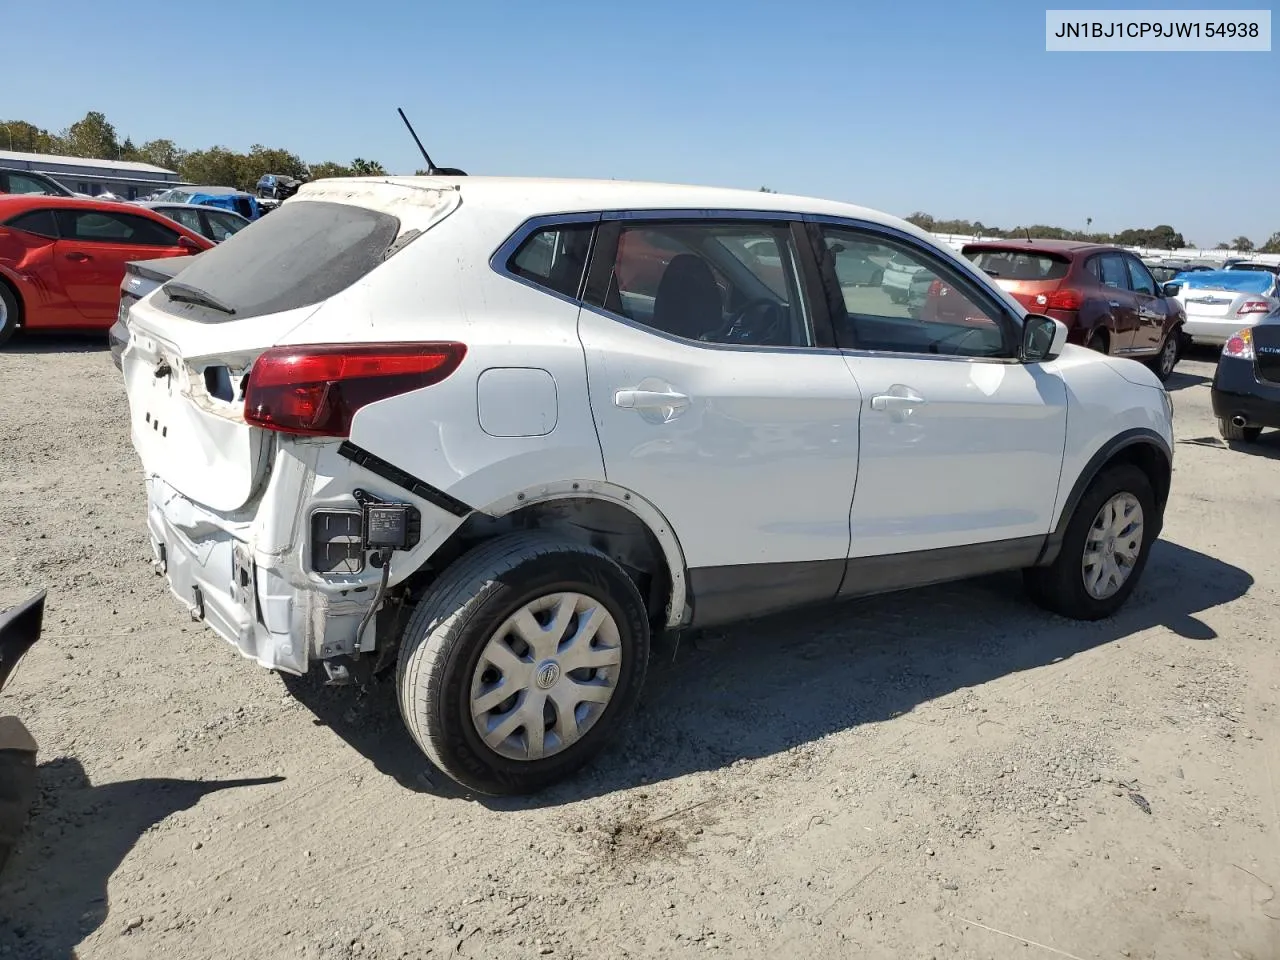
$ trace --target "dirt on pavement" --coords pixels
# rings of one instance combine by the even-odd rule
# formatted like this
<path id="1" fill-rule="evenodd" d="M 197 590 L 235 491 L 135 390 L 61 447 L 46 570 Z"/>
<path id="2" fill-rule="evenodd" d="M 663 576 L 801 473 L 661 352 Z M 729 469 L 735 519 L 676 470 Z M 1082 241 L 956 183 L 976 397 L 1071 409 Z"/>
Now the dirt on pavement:
<path id="1" fill-rule="evenodd" d="M 785 616 L 656 648 L 648 685 L 633 725 L 594 768 L 535 800 L 479 801 L 458 796 L 421 758 L 402 729 L 390 687 L 331 688 L 262 671 L 188 616 L 150 567 L 140 469 L 129 442 L 122 383 L 99 341 L 21 339 L 0 354 L 0 608 L 48 587 L 45 633 L 5 692 L 0 710 L 22 716 L 41 745 L 41 794 L 23 840 L 0 882 L 0 958 L 323 958 L 868 957 L 1280 958 L 1280 656 L 1276 651 L 1280 555 L 1280 433 L 1268 434 L 1248 453 L 1220 443 L 1209 408 L 1210 350 L 1183 362 L 1173 379 L 1178 441 L 1168 523 L 1136 595 L 1115 620 L 1083 626 L 1042 613 L 1026 601 L 1014 574 Z"/>

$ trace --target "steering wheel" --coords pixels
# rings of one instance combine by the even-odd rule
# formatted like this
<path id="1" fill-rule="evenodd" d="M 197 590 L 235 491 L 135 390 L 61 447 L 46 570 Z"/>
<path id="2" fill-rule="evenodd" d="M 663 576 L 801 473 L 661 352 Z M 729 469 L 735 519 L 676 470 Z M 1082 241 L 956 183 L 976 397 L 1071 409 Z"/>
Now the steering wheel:
<path id="1" fill-rule="evenodd" d="M 732 315 L 726 325 L 703 339 L 721 343 L 768 344 L 777 336 L 780 323 L 784 321 L 785 316 L 779 308 L 780 304 L 774 298 L 758 297 L 750 300 Z"/>

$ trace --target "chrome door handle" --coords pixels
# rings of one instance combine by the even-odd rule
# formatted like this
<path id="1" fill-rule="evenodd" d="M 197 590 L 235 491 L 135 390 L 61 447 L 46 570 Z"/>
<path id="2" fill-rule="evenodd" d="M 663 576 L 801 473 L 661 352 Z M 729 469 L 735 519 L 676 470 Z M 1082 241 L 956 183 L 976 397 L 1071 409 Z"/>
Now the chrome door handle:
<path id="1" fill-rule="evenodd" d="M 689 406 L 690 400 L 688 396 L 679 392 L 637 389 L 623 389 L 615 392 L 614 403 L 619 408 L 640 410 L 653 409 L 662 409 L 681 410 Z"/>
<path id="2" fill-rule="evenodd" d="M 871 406 L 873 411 L 885 411 L 892 412 L 907 411 L 927 404 L 926 400 L 908 388 L 896 393 L 878 395 L 871 397 Z"/>

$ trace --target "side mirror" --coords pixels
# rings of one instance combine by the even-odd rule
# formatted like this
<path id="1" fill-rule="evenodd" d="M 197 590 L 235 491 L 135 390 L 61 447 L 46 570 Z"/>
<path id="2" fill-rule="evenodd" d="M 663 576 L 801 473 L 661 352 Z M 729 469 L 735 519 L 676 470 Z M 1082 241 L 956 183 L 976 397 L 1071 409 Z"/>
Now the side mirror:
<path id="1" fill-rule="evenodd" d="M 203 248 L 198 245 L 195 241 L 188 237 L 184 236 L 179 236 L 178 242 L 177 246 L 188 254 L 193 254 L 201 252 Z"/>
<path id="2" fill-rule="evenodd" d="M 1172 298 L 1177 296 L 1181 289 L 1182 283 L 1169 282 L 1162 285 L 1162 296 L 1166 298 Z"/>
<path id="3" fill-rule="evenodd" d="M 1021 358 L 1023 362 L 1032 363 L 1049 361 L 1058 357 L 1064 349 L 1067 339 L 1067 329 L 1066 325 L 1050 317 L 1037 314 L 1027 314 L 1024 322 Z"/>

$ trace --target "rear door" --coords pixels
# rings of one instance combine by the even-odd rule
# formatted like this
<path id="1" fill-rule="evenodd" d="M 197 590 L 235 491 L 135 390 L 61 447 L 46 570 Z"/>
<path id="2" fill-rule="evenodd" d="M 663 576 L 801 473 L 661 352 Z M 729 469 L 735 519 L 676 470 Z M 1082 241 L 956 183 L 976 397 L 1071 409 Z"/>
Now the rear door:
<path id="1" fill-rule="evenodd" d="M 1160 349 L 1169 315 L 1168 303 L 1160 294 L 1160 288 L 1152 274 L 1135 256 L 1125 254 L 1138 320 L 1132 345 L 1132 352 L 1137 355 L 1153 354 Z"/>
<path id="2" fill-rule="evenodd" d="M 117 317 L 120 287 L 127 261 L 187 254 L 186 250 L 178 245 L 179 233 L 147 217 L 121 211 L 78 208 L 59 208 L 57 215 L 60 235 L 55 254 L 58 273 L 67 295 L 86 323 L 109 325 Z"/>
<path id="3" fill-rule="evenodd" d="M 1114 355 L 1124 355 L 1133 351 L 1139 324 L 1137 300 L 1132 291 L 1130 278 L 1124 255 L 1118 252 L 1100 254 L 1096 259 L 1099 279 L 1102 287 L 1101 296 L 1105 298 L 1104 311 L 1111 319 L 1109 326 L 1111 346 L 1110 353 Z"/>
<path id="4" fill-rule="evenodd" d="M 835 596 L 848 550 L 848 517 L 857 471 L 860 392 L 845 362 L 816 318 L 801 284 L 803 232 L 785 220 L 745 214 L 716 219 L 675 215 L 603 220 L 577 328 L 586 356 L 589 393 L 608 480 L 647 497 L 677 530 L 690 572 L 696 622 L 709 623 Z"/>

